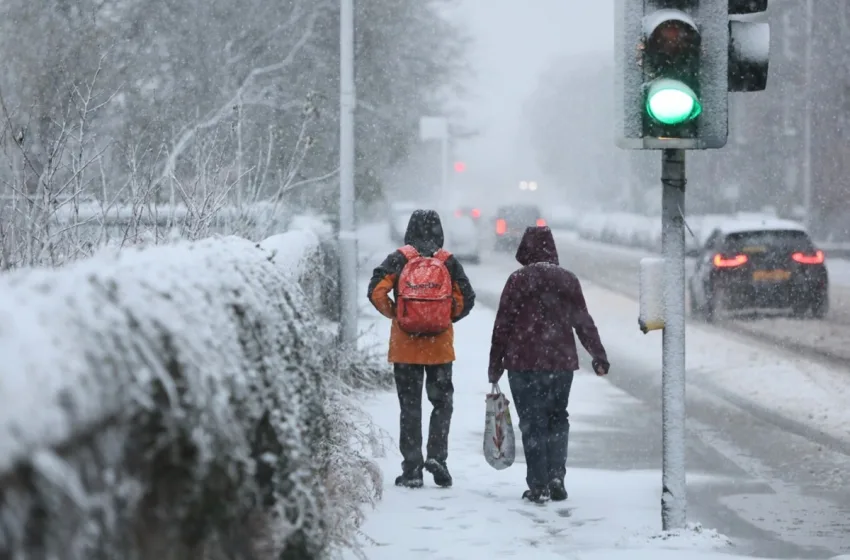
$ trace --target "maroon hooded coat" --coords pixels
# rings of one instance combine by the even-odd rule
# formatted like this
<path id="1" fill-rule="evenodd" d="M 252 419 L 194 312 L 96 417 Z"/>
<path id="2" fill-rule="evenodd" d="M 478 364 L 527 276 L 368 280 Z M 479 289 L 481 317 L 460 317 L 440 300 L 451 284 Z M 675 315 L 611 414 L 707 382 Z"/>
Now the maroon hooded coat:
<path id="1" fill-rule="evenodd" d="M 560 267 L 554 238 L 549 227 L 529 227 L 524 234 L 515 258 L 523 267 L 510 276 L 503 291 L 493 331 L 488 375 L 491 382 L 497 382 L 505 370 L 523 372 L 553 372 L 578 370 L 579 363 L 573 329 L 590 355 L 607 369 L 607 356 L 592 318 L 588 311 L 579 280 L 574 274 Z"/>

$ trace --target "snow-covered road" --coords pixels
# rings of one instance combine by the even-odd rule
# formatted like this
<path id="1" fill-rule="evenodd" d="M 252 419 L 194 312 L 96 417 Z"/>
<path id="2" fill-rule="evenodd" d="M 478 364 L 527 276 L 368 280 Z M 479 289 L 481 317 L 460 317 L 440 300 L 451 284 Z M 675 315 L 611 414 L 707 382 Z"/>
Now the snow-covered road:
<path id="1" fill-rule="evenodd" d="M 784 317 L 767 317 L 730 320 L 712 327 L 716 331 L 723 331 L 745 336 L 756 337 L 809 357 L 828 359 L 833 363 L 850 363 L 850 286 L 841 283 L 845 278 L 842 264 L 835 264 L 831 270 L 830 301 L 830 311 L 826 320 L 802 320 Z M 562 262 L 583 278 L 633 298 L 637 297 L 639 285 L 638 280 L 640 258 L 646 256 L 656 256 L 644 251 L 579 239 L 574 232 L 556 232 Z"/>
<path id="2" fill-rule="evenodd" d="M 522 505 L 518 499 L 523 487 L 522 464 L 500 474 L 489 469 L 480 454 L 487 351 L 493 316 L 487 305 L 494 304 L 506 277 L 517 266 L 506 256 L 488 256 L 483 265 L 466 267 L 480 298 L 478 308 L 457 330 L 456 397 L 450 464 L 455 470 L 457 485 L 449 492 L 428 488 L 420 493 L 404 492 L 387 485 L 387 496 L 363 531 L 382 545 L 368 551 L 368 558 L 463 558 L 519 555 L 531 550 L 540 557 L 616 558 L 615 548 L 630 558 L 641 558 L 632 546 L 653 551 L 653 558 L 663 558 L 648 537 L 658 531 L 660 412 L 658 400 L 660 373 L 660 335 L 640 335 L 636 325 L 636 302 L 586 282 L 586 294 L 612 358 L 613 370 L 607 382 L 582 374 L 578 376 L 572 399 L 574 426 L 571 448 L 569 516 L 559 517 L 556 506 L 543 510 Z M 718 329 L 689 327 L 689 450 L 691 517 L 730 535 L 739 545 L 736 550 L 788 558 L 822 558 L 849 552 L 846 536 L 850 530 L 844 509 L 850 502 L 850 473 L 846 473 L 847 448 L 842 448 L 849 417 L 842 404 L 848 395 L 848 381 L 837 371 L 806 364 L 768 346 L 740 340 Z M 374 416 L 393 438 L 397 436 L 397 404 L 392 394 L 371 403 Z M 391 247 L 373 240 L 386 230 L 377 228 L 365 233 L 370 243 L 361 242 L 361 259 L 375 264 Z M 399 467 L 399 459 L 392 443 L 382 464 L 389 485 Z M 718 545 L 718 539 L 684 539 L 697 548 Z M 385 344 L 380 324 L 373 344 Z M 619 496 L 614 504 L 607 500 L 608 495 Z"/>

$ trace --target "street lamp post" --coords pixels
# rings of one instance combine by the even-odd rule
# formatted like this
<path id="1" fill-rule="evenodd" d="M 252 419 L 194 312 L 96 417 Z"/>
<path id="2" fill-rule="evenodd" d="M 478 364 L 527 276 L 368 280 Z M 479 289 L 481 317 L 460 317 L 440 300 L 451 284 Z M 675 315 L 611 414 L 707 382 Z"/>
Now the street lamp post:
<path id="1" fill-rule="evenodd" d="M 440 142 L 440 154 L 441 160 L 440 164 L 441 182 L 439 197 L 439 211 L 442 213 L 448 211 L 449 185 L 449 133 L 448 120 L 444 117 L 424 116 L 420 118 L 420 140 L 424 142 L 427 141 L 436 140 Z"/>
<path id="2" fill-rule="evenodd" d="M 340 174 L 339 229 L 338 240 L 340 271 L 340 293 L 341 305 L 340 328 L 340 340 L 343 344 L 352 346 L 356 343 L 358 314 L 357 295 L 357 248 L 355 228 L 355 147 L 354 116 L 356 97 L 354 78 L 354 0 L 340 0 L 340 147 L 339 164 Z"/>

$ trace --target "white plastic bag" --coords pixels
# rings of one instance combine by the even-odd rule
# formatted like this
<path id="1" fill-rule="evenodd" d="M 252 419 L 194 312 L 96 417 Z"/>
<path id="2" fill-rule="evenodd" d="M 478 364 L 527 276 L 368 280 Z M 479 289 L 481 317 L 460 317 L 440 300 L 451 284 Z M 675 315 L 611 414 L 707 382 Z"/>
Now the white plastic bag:
<path id="1" fill-rule="evenodd" d="M 506 469 L 514 463 L 516 453 L 515 436 L 509 408 L 510 402 L 500 390 L 497 383 L 492 385 L 491 393 L 486 396 L 486 407 L 483 449 L 486 461 L 489 465 L 498 470 Z"/>

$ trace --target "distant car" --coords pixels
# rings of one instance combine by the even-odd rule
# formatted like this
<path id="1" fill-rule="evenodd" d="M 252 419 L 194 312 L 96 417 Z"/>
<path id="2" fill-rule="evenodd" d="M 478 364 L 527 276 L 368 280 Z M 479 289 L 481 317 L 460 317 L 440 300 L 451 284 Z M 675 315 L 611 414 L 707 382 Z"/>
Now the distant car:
<path id="1" fill-rule="evenodd" d="M 795 316 L 822 318 L 828 313 L 829 304 L 828 275 L 823 251 L 816 247 L 805 228 L 796 222 L 774 219 L 728 223 L 715 227 L 696 258 L 695 270 L 689 281 L 689 289 L 691 313 L 708 320 L 713 320 L 731 310 L 791 309 Z"/>
<path id="2" fill-rule="evenodd" d="M 521 204 L 508 206 L 500 207 L 497 211 L 494 225 L 495 241 L 494 248 L 498 251 L 510 252 L 516 250 L 527 226 L 543 226 L 547 223 L 537 205 Z"/>
<path id="3" fill-rule="evenodd" d="M 468 217 L 472 219 L 476 223 L 480 220 L 482 216 L 482 212 L 480 208 L 469 206 L 462 206 L 455 210 L 454 215 L 457 218 L 464 217 Z"/>
<path id="4" fill-rule="evenodd" d="M 460 216 L 449 220 L 446 225 L 448 231 L 447 248 L 459 261 L 474 264 L 480 263 L 480 239 L 477 227 L 471 218 L 467 216 Z"/>
<path id="5" fill-rule="evenodd" d="M 404 235 L 411 215 L 418 207 L 416 203 L 408 201 L 400 201 L 398 202 L 392 202 L 388 204 L 388 221 L 389 235 L 394 244 L 400 245 L 403 244 Z"/>

